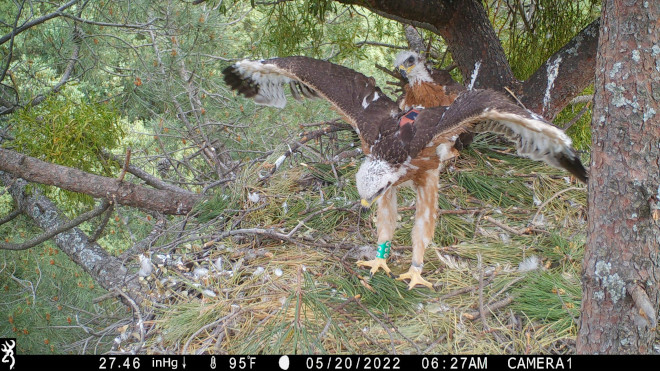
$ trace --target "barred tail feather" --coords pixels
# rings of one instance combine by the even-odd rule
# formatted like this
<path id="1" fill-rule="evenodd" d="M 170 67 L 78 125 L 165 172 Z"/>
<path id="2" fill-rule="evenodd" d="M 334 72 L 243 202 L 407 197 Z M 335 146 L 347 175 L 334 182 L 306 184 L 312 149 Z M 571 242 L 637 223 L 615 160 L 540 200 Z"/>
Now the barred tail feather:
<path id="1" fill-rule="evenodd" d="M 301 100 L 302 97 L 313 98 L 318 96 L 315 91 L 298 81 L 288 76 L 286 72 L 275 65 L 260 61 L 243 60 L 223 70 L 224 78 L 225 82 L 234 90 L 248 98 L 253 98 L 257 104 L 281 108 L 286 106 L 287 99 L 284 90 L 284 85 L 288 84 L 292 94 L 296 100 Z"/>

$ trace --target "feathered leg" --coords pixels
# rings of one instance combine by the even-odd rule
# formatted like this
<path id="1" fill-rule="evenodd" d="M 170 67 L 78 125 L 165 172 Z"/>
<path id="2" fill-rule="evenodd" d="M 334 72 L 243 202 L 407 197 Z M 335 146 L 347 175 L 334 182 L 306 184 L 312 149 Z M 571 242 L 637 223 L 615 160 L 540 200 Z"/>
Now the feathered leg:
<path id="1" fill-rule="evenodd" d="M 413 250 L 411 267 L 408 272 L 399 276 L 398 280 L 410 279 L 408 288 L 411 289 L 419 284 L 433 289 L 433 285 L 429 282 L 422 278 L 421 274 L 423 266 L 423 261 L 425 249 L 432 240 L 434 235 L 437 213 L 438 189 L 439 169 L 434 169 L 426 171 L 416 185 L 417 195 L 416 206 L 415 223 L 412 232 L 412 246 Z"/>
<path id="2" fill-rule="evenodd" d="M 397 217 L 397 204 L 396 189 L 393 187 L 384 192 L 382 196 L 378 199 L 377 222 L 376 220 L 377 227 L 379 251 L 381 246 L 387 245 L 388 254 L 381 254 L 381 250 L 375 259 L 367 261 L 357 261 L 358 266 L 364 266 L 371 267 L 371 274 L 376 273 L 380 267 L 391 276 L 391 272 L 385 261 L 389 255 L 389 244 L 393 238 Z"/>

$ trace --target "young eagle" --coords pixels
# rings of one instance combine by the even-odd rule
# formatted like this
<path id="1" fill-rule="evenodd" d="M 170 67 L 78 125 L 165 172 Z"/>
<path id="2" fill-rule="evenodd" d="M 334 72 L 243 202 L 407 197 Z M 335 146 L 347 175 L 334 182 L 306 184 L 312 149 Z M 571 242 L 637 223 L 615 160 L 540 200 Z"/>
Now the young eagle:
<path id="1" fill-rule="evenodd" d="M 325 61 L 299 56 L 257 61 L 243 60 L 223 69 L 225 82 L 233 89 L 260 104 L 283 108 L 287 102 L 283 85 L 288 84 L 295 99 L 321 97 L 330 102 L 352 126 L 360 137 L 362 149 L 366 157 L 356 175 L 356 183 L 362 205 L 366 207 L 378 201 L 377 221 L 378 247 L 377 257 L 369 261 L 357 261 L 358 265 L 371 267 L 372 274 L 381 268 L 391 274 L 386 262 L 395 228 L 397 211 L 396 190 L 399 185 L 411 185 L 417 192 L 415 222 L 412 232 L 413 249 L 412 264 L 408 272 L 399 276 L 398 279 L 409 279 L 409 290 L 419 284 L 432 288 L 432 284 L 422 278 L 423 258 L 425 248 L 433 238 L 438 194 L 438 169 L 446 159 L 454 157 L 454 141 L 460 133 L 473 130 L 476 124 L 486 121 L 488 125 L 484 129 L 504 134 L 516 144 L 518 154 L 567 170 L 584 182 L 587 177 L 586 171 L 571 145 L 571 139 L 560 129 L 547 122 L 537 115 L 514 104 L 503 94 L 488 90 L 471 90 L 461 93 L 450 106 L 440 106 L 419 110 L 413 115 L 403 110 L 377 87 L 373 79 L 348 68 Z"/>
<path id="2" fill-rule="evenodd" d="M 449 106 L 466 88 L 452 79 L 448 72 L 444 71 L 431 70 L 427 68 L 425 59 L 417 53 L 413 51 L 402 51 L 396 57 L 394 63 L 395 68 L 407 83 L 404 87 L 404 95 L 402 100 L 399 105 L 401 109 L 406 110 L 414 107 L 421 106 L 427 108 L 439 106 Z"/>

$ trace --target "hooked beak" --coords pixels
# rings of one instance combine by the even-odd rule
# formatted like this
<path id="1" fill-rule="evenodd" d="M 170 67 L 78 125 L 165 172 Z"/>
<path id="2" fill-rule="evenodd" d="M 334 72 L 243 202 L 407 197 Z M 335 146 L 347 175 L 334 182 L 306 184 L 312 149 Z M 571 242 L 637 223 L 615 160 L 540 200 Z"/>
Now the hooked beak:
<path id="1" fill-rule="evenodd" d="M 408 80 L 407 76 L 410 71 L 413 67 L 414 66 L 411 66 L 407 68 L 403 65 L 400 65 L 394 69 L 403 76 L 402 77 L 406 80 Z"/>
<path id="2" fill-rule="evenodd" d="M 361 204 L 363 208 L 363 209 L 367 209 L 371 207 L 371 205 L 379 199 L 381 195 L 379 195 L 371 199 L 361 199 Z"/>

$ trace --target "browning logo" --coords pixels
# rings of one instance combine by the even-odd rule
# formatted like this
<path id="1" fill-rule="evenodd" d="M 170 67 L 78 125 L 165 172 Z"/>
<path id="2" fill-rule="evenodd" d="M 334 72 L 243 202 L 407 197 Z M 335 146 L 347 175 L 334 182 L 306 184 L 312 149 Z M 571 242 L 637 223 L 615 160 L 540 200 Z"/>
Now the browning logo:
<path id="1" fill-rule="evenodd" d="M 0 350 L 3 354 L 1 360 L 1 364 L 8 364 L 9 370 L 13 370 L 15 365 L 15 359 L 14 357 L 15 353 L 16 339 L 6 339 L 2 338 L 4 339 L 0 339 Z M 4 366 L 0 368 L 0 369 L 4 369 Z"/>

